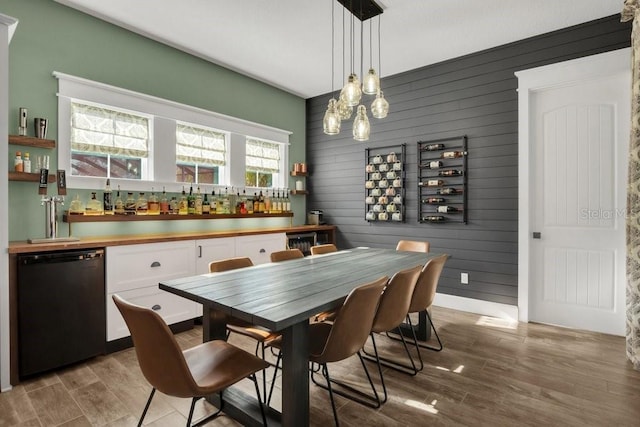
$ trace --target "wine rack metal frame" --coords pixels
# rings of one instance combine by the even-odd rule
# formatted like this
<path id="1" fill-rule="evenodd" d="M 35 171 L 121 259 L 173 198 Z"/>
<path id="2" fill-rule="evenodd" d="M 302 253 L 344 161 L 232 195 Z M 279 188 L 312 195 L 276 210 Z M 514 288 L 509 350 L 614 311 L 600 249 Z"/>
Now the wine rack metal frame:
<path id="1" fill-rule="evenodd" d="M 365 182 L 365 220 L 370 223 L 404 223 L 406 220 L 406 211 L 405 206 L 406 202 L 405 191 L 406 144 L 395 145 L 369 148 L 365 148 L 365 164 L 364 168 Z M 379 188 L 384 196 L 387 188 L 381 188 L 377 186 L 384 176 L 387 180 L 389 187 L 394 188 L 396 195 L 400 195 L 401 200 L 400 204 L 395 204 L 396 208 L 396 212 L 390 212 L 386 211 L 386 206 L 392 204 L 393 200 L 395 196 L 387 196 L 389 202 L 381 205 L 388 214 L 388 219 L 378 219 L 378 212 L 375 212 L 375 219 L 369 218 L 366 215 L 373 210 L 378 200 L 379 196 L 375 196 L 376 203 L 367 203 L 367 197 L 371 196 L 372 189 L 366 187 L 366 181 L 374 181 L 376 185 L 374 188 Z M 394 179 L 388 179 L 386 174 L 390 171 L 394 171 L 402 184 L 398 187 L 394 187 L 393 184 Z M 388 162 L 388 156 L 394 153 L 402 168 L 398 171 L 393 169 L 394 162 Z M 367 171 L 367 166 L 371 164 L 375 166 L 375 172 L 380 172 L 382 175 L 380 179 L 373 179 L 372 175 L 374 172 Z M 387 171 L 380 171 L 380 164 L 387 164 L 389 168 Z M 393 213 L 400 213 L 401 220 L 393 219 Z M 382 163 L 375 163 L 374 160 L 378 156 L 382 157 Z"/>
<path id="2" fill-rule="evenodd" d="M 427 141 L 418 141 L 417 145 L 418 157 L 417 180 L 418 208 L 418 222 L 431 224 L 456 222 L 466 224 L 468 220 L 467 211 L 467 200 L 468 196 L 467 181 L 467 135 Z M 450 158 L 443 158 L 443 152 L 458 151 L 463 153 L 462 157 Z M 456 170 L 463 172 L 458 176 L 440 176 L 439 171 Z M 437 206 L 453 206 L 459 210 L 455 212 L 437 212 Z M 442 185 L 434 186 L 424 186 L 420 184 L 433 179 L 443 181 Z M 444 202 L 434 203 L 426 203 L 422 201 L 430 198 L 445 198 Z M 456 194 L 438 194 L 442 189 L 454 188 L 457 192 Z M 435 161 L 443 162 L 440 168 L 429 168 L 429 163 Z M 444 221 L 431 221 L 424 219 L 429 216 L 444 217 Z M 442 149 L 430 150 L 424 149 L 430 145 L 442 145 Z"/>

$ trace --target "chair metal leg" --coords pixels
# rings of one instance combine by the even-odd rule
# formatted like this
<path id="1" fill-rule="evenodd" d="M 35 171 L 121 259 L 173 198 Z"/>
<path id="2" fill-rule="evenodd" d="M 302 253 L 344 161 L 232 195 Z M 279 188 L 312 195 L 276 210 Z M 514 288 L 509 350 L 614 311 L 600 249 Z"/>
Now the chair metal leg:
<path id="1" fill-rule="evenodd" d="M 198 427 L 203 425 L 207 423 L 218 416 L 222 412 L 224 407 L 223 390 L 219 391 L 220 397 L 220 408 L 215 412 L 202 418 L 192 425 L 191 426 L 191 421 L 196 401 L 204 397 L 193 397 L 191 407 L 186 427 Z"/>
<path id="2" fill-rule="evenodd" d="M 256 375 L 255 377 L 255 374 L 250 377 L 249 378 L 253 381 L 255 388 L 258 401 L 260 408 L 263 424 L 266 427 L 267 424 L 265 411 L 263 403 L 263 397 L 261 396 Z M 266 391 L 266 382 L 265 384 L 265 393 Z M 263 351 L 264 353 L 264 348 Z"/>
<path id="3" fill-rule="evenodd" d="M 381 404 L 383 404 L 387 402 L 388 396 L 386 386 L 384 380 L 384 378 L 381 367 L 381 363 L 379 355 L 375 341 L 375 338 L 373 333 L 370 334 L 377 364 L 380 378 L 384 396 L 382 402 L 381 400 Z M 363 358 L 367 359 L 367 357 L 363 355 Z"/>
<path id="4" fill-rule="evenodd" d="M 329 392 L 330 399 L 332 407 L 334 417 L 335 425 L 337 427 L 339 427 L 339 422 L 333 394 L 333 391 L 331 385 L 331 381 L 330 377 L 326 363 L 322 365 L 322 372 L 327 381 L 327 385 L 326 388 Z M 313 377 L 313 372 L 312 374 L 312 379 Z"/>
<path id="5" fill-rule="evenodd" d="M 152 390 L 144 408 L 143 412 L 140 418 L 138 423 L 138 427 L 141 427 L 151 402 L 154 396 L 156 389 L 152 387 Z"/>
<path id="6" fill-rule="evenodd" d="M 423 344 L 415 338 L 415 332 L 412 325 L 411 328 L 413 332 L 414 338 L 414 342 L 413 344 L 422 348 L 434 351 L 440 351 L 443 349 L 443 345 L 440 339 L 434 324 L 428 310 L 425 310 L 426 315 L 428 320 L 430 329 L 433 330 L 438 342 L 438 347 L 430 346 L 426 344 Z M 388 332 L 387 335 L 388 337 L 395 340 L 399 340 L 399 338 L 391 335 Z M 411 322 L 407 322 L 410 324 L 411 326 Z"/>
<path id="7" fill-rule="evenodd" d="M 269 407 L 272 396 L 277 375 L 278 368 L 282 357 L 282 352 L 280 351 L 277 356 L 273 377 L 271 384 L 269 393 L 268 397 L 266 401 L 267 407 L 268 405 Z"/>
<path id="8" fill-rule="evenodd" d="M 397 340 L 401 341 L 410 363 L 410 365 L 393 359 L 382 357 L 377 354 L 377 348 L 375 348 L 375 340 L 374 343 L 374 354 L 369 353 L 363 347 L 364 356 L 367 361 L 378 362 L 384 366 L 409 375 L 414 376 L 423 369 L 423 362 L 419 350 L 418 351 L 418 356 L 420 363 L 420 368 L 418 369 L 404 337 L 400 330 L 398 329 L 399 338 Z M 390 336 L 387 332 L 387 336 L 392 339 L 396 339 L 397 338 Z M 371 334 L 372 338 L 373 340 L 373 334 Z"/>

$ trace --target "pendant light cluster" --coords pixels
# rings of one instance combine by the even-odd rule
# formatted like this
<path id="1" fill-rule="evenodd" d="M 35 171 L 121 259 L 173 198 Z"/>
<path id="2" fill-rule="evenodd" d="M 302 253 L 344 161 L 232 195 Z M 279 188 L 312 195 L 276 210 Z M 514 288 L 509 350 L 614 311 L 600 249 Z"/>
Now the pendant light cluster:
<path id="1" fill-rule="evenodd" d="M 363 94 L 376 96 L 371 105 L 372 117 L 380 119 L 384 118 L 388 115 L 389 105 L 381 92 L 379 75 L 373 67 L 373 59 L 372 16 L 378 16 L 378 70 L 380 70 L 380 14 L 383 10 L 371 0 L 367 0 L 367 7 L 375 7 L 373 14 L 368 16 L 363 13 L 363 0 L 360 1 L 360 14 L 355 13 L 351 0 L 347 8 L 346 0 L 339 0 L 352 14 L 350 21 L 351 70 L 337 100 L 333 98 L 330 99 L 323 120 L 324 134 L 333 135 L 339 134 L 341 122 L 350 119 L 356 106 L 356 114 L 353 124 L 353 136 L 356 141 L 365 141 L 369 139 L 371 127 L 367 115 L 367 109 L 363 102 Z M 363 21 L 369 18 L 370 67 L 361 84 L 354 70 L 354 17 L 360 18 L 360 67 L 362 71 L 363 53 Z M 332 92 L 334 88 L 333 83 L 334 65 L 333 59 L 334 37 L 334 29 L 333 0 L 332 5 Z M 343 75 L 344 73 L 344 45 L 345 39 L 344 10 L 343 12 Z"/>

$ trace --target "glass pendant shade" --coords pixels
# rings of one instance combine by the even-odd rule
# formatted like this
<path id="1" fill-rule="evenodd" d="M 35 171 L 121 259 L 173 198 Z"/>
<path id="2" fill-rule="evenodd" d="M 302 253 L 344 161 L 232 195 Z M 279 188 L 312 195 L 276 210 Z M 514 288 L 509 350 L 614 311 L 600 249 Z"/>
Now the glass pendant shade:
<path id="1" fill-rule="evenodd" d="M 372 102 L 371 109 L 373 117 L 380 119 L 384 118 L 387 116 L 389 109 L 389 104 L 384 97 L 382 90 L 377 93 L 376 99 Z"/>
<path id="2" fill-rule="evenodd" d="M 362 92 L 365 94 L 372 95 L 377 94 L 380 88 L 380 83 L 379 78 L 376 72 L 373 68 L 370 68 L 366 76 L 364 77 L 362 87 Z"/>
<path id="3" fill-rule="evenodd" d="M 350 119 L 353 112 L 353 107 L 347 105 L 347 104 L 341 96 L 336 105 L 336 108 L 340 119 L 342 120 L 346 120 Z"/>
<path id="4" fill-rule="evenodd" d="M 340 130 L 341 120 L 336 108 L 337 101 L 332 97 L 329 102 L 327 109 L 325 113 L 323 121 L 323 125 L 324 133 L 328 135 L 334 135 L 339 134 Z"/>
<path id="5" fill-rule="evenodd" d="M 370 134 L 370 124 L 366 114 L 366 107 L 363 105 L 359 105 L 357 109 L 357 114 L 353 126 L 353 136 L 356 141 L 368 141 Z"/>
<path id="6" fill-rule="evenodd" d="M 358 105 L 362 96 L 362 92 L 360 87 L 360 83 L 356 75 L 353 73 L 349 75 L 346 85 L 342 89 L 340 97 L 343 98 L 347 105 L 352 107 Z"/>

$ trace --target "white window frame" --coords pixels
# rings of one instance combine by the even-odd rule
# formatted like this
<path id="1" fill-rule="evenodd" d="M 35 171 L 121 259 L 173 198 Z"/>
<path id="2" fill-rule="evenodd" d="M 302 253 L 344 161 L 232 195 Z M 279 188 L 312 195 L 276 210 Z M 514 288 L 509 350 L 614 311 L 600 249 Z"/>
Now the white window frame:
<path id="1" fill-rule="evenodd" d="M 152 141 L 150 141 L 150 160 L 148 164 L 149 180 L 111 179 L 111 187 L 116 188 L 119 184 L 123 190 L 138 191 L 149 191 L 152 186 L 159 188 L 164 186 L 169 193 L 181 191 L 183 184 L 175 182 L 176 153 L 175 146 L 176 122 L 182 122 L 227 131 L 230 136 L 227 141 L 228 162 L 217 186 L 206 185 L 209 189 L 223 187 L 245 188 L 245 141 L 247 135 L 281 144 L 281 170 L 276 187 L 285 188 L 288 181 L 287 173 L 289 137 L 291 132 L 164 99 L 54 71 L 53 74 L 58 80 L 58 169 L 71 170 L 70 130 L 71 126 L 70 105 L 73 100 L 147 114 L 153 116 Z M 67 188 L 84 189 L 103 188 L 105 179 L 96 177 L 74 177 L 67 174 Z"/>

